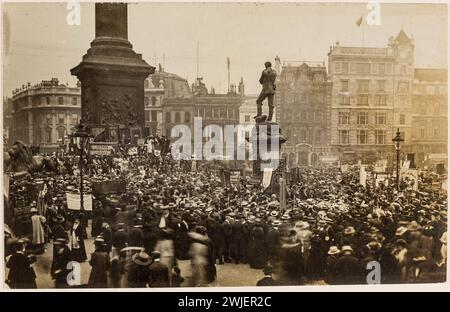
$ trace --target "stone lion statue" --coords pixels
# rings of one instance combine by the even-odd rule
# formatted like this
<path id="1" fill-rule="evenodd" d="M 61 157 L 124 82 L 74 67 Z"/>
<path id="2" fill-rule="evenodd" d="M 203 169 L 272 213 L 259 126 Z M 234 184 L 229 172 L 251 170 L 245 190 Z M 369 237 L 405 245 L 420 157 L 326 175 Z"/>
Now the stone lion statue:
<path id="1" fill-rule="evenodd" d="M 5 171 L 16 174 L 21 174 L 32 173 L 37 171 L 41 171 L 48 167 L 49 160 L 42 156 L 33 156 L 32 153 L 31 148 L 20 141 L 16 141 L 9 149 L 4 155 L 4 165 Z"/>

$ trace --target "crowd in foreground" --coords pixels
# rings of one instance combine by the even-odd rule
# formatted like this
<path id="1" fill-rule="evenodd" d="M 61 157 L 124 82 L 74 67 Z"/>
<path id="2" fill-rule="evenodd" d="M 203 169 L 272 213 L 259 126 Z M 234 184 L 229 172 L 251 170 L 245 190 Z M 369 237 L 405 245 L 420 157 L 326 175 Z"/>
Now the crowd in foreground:
<path id="1" fill-rule="evenodd" d="M 37 255 L 53 244 L 53 260 L 49 272 L 57 288 L 68 288 L 69 261 L 89 262 L 91 270 L 87 287 L 153 287 L 208 286 L 215 285 L 217 279 L 216 268 L 225 263 L 243 263 L 254 269 L 263 270 L 264 277 L 257 284 L 263 286 L 308 284 L 319 280 L 332 285 L 367 283 L 367 276 L 375 260 L 381 269 L 380 280 L 381 284 L 445 281 L 447 253 L 447 196 L 440 188 L 436 188 L 427 174 L 422 174 L 419 179 L 419 190 L 414 190 L 411 181 L 402 181 L 398 192 L 393 181 L 375 186 L 369 178 L 365 187 L 360 185 L 358 167 L 342 173 L 339 167 L 301 167 L 298 181 L 288 185 L 286 207 L 281 209 L 278 196 L 243 179 L 239 187 L 225 186 L 219 177 L 220 172 L 209 166 L 198 165 L 193 172 L 190 162 L 177 162 L 168 157 L 148 160 L 148 156 L 125 156 L 120 159 L 109 157 L 92 158 L 86 165 L 85 191 L 89 192 L 93 181 L 124 181 L 127 187 L 124 193 L 94 197 L 93 212 L 67 210 L 66 192 L 79 192 L 79 171 L 72 157 L 61 157 L 59 169 L 55 173 L 37 174 L 11 181 L 9 209 L 14 209 L 14 199 L 20 192 L 27 194 L 25 186 L 43 180 L 45 189 L 31 205 L 32 234 L 19 239 L 7 235 L 6 265 L 9 272 L 7 278 L 10 288 L 36 288 L 36 275 L 33 268 Z M 85 241 L 90 236 L 96 249 L 90 256 L 86 252 Z M 190 260 L 190 273 L 180 270 L 179 261 Z"/>

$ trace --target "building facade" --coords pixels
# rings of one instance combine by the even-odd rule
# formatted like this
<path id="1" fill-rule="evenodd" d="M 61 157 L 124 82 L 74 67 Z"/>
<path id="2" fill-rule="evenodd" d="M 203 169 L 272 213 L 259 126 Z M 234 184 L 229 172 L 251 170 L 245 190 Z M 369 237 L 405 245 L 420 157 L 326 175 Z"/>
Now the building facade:
<path id="1" fill-rule="evenodd" d="M 348 47 L 342 46 L 338 43 L 330 49 L 328 55 L 329 74 L 332 82 L 331 121 L 331 141 L 332 153 L 340 158 L 344 162 L 356 163 L 359 159 L 364 162 L 371 162 L 377 159 L 393 159 L 394 148 L 392 140 L 398 128 L 404 140 L 402 147 L 403 153 L 409 153 L 412 148 L 411 132 L 412 108 L 412 85 L 414 74 L 414 41 L 401 30 L 396 37 L 389 38 L 387 47 L 380 48 L 356 47 Z"/>
<path id="2" fill-rule="evenodd" d="M 145 124 L 143 134 L 146 137 L 155 135 L 159 133 L 162 133 L 163 113 L 162 105 L 164 97 L 165 92 L 164 87 L 164 81 L 162 78 L 155 87 L 153 83 L 152 76 L 144 81 L 144 102 Z"/>
<path id="3" fill-rule="evenodd" d="M 56 151 L 64 142 L 68 135 L 72 133 L 75 129 L 75 125 L 79 122 L 81 114 L 81 95 L 80 86 L 74 87 L 69 87 L 68 85 L 60 84 L 57 78 L 53 78 L 48 81 L 43 80 L 42 82 L 33 86 L 29 83 L 13 91 L 12 103 L 13 107 L 13 119 L 14 125 L 12 133 L 12 140 L 19 140 L 30 146 L 39 146 L 41 152 L 47 152 Z"/>
<path id="4" fill-rule="evenodd" d="M 291 62 L 283 65 L 277 84 L 277 91 L 275 99 L 278 121 L 282 131 L 288 141 L 282 146 L 283 157 L 286 157 L 288 165 L 292 167 L 299 165 L 315 165 L 319 163 L 320 157 L 329 154 L 329 110 L 331 99 L 331 85 L 325 65 L 308 65 L 304 62 L 299 64 Z"/>
<path id="5" fill-rule="evenodd" d="M 3 100 L 3 137 L 4 147 L 6 148 L 12 144 L 13 143 L 12 141 L 13 137 L 12 137 L 14 125 L 13 120 L 13 110 L 12 99 L 9 97 L 4 97 Z"/>
<path id="6" fill-rule="evenodd" d="M 419 167 L 432 166 L 438 163 L 447 163 L 448 125 L 448 104 L 447 69 L 415 69 L 414 74 L 413 96 L 412 135 L 412 149 L 410 159 L 411 163 Z"/>

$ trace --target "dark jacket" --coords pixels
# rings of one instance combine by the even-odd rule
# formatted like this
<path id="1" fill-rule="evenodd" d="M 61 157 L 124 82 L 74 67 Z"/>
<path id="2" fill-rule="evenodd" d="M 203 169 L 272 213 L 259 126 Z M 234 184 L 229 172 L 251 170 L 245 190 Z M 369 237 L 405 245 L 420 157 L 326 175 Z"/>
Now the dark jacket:
<path id="1" fill-rule="evenodd" d="M 100 251 L 96 251 L 91 254 L 91 258 L 89 262 L 92 268 L 89 278 L 89 283 L 90 287 L 94 287 L 107 288 L 107 272 L 110 267 L 110 259 L 108 253 Z"/>
<path id="2" fill-rule="evenodd" d="M 335 268 L 336 275 L 335 284 L 339 285 L 358 284 L 362 281 L 361 274 L 362 271 L 359 262 L 357 258 L 351 255 L 343 255 L 338 259 L 336 263 Z"/>
<path id="3" fill-rule="evenodd" d="M 271 68 L 264 69 L 259 80 L 260 84 L 262 85 L 263 89 L 262 91 L 266 94 L 274 94 L 276 89 L 275 85 L 275 81 L 277 76 L 276 72 Z"/>
<path id="4" fill-rule="evenodd" d="M 30 264 L 28 257 L 22 253 L 13 253 L 8 261 L 6 265 L 9 270 L 8 279 L 8 283 L 11 288 L 37 288 L 35 282 L 36 276 L 34 271 Z"/>
<path id="5" fill-rule="evenodd" d="M 276 286 L 279 284 L 270 276 L 265 276 L 265 277 L 257 281 L 256 287 L 257 286 Z"/>
<path id="6" fill-rule="evenodd" d="M 148 283 L 149 287 L 169 287 L 169 270 L 167 266 L 159 261 L 155 261 L 150 265 L 149 270 L 149 279 Z"/>

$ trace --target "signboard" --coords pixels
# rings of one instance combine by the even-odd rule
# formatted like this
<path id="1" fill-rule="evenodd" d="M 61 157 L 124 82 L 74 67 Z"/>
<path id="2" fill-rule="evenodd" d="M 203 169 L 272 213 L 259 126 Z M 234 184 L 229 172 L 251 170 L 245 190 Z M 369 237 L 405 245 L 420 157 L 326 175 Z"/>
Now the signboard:
<path id="1" fill-rule="evenodd" d="M 377 173 L 376 176 L 375 182 L 375 186 L 378 187 L 380 183 L 384 183 L 385 186 L 388 186 L 388 178 L 389 178 L 387 174 L 383 174 Z"/>
<path id="2" fill-rule="evenodd" d="M 242 170 L 230 170 L 230 182 L 231 186 L 239 187 L 238 186 L 240 185 L 241 171 Z"/>
<path id="3" fill-rule="evenodd" d="M 100 156 L 111 155 L 115 153 L 115 150 L 116 144 L 112 143 L 106 143 L 94 142 L 89 144 L 89 151 L 90 155 L 98 155 Z"/>
<path id="4" fill-rule="evenodd" d="M 81 205 L 80 198 L 80 194 L 66 193 L 67 205 L 68 209 L 73 210 L 80 210 L 80 203 Z M 83 197 L 83 205 L 84 210 L 88 211 L 92 211 L 92 195 L 90 194 L 84 194 Z"/>
<path id="5" fill-rule="evenodd" d="M 374 172 L 377 173 L 385 173 L 386 171 L 387 164 L 387 160 L 385 159 L 383 160 L 379 160 L 375 163 L 374 168 Z"/>
<path id="6" fill-rule="evenodd" d="M 92 185 L 92 189 L 94 194 L 99 195 L 118 194 L 126 192 L 126 183 L 123 181 L 105 181 L 101 182 L 94 182 Z"/>
<path id="7" fill-rule="evenodd" d="M 329 163 L 327 164 L 337 163 L 339 161 L 339 157 L 337 156 L 319 156 L 319 161 L 323 163 Z"/>

